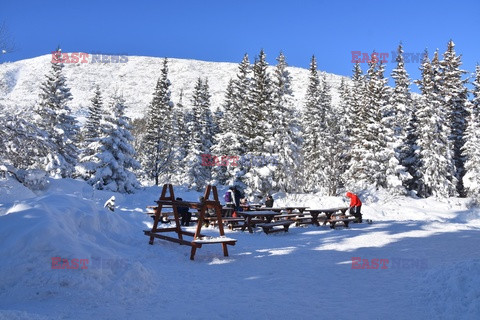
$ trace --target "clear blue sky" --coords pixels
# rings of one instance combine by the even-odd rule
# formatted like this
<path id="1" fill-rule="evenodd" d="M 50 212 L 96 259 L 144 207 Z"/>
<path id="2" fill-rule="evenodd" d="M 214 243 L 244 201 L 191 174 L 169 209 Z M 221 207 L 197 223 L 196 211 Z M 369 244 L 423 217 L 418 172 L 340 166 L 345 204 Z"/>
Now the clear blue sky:
<path id="1" fill-rule="evenodd" d="M 3 0 L 0 6 L 0 20 L 5 22 L 18 47 L 17 51 L 0 57 L 1 61 L 14 61 L 50 53 L 60 44 L 64 52 L 94 52 L 195 59 L 213 61 L 240 62 L 244 53 L 248 53 L 252 61 L 262 47 L 266 52 L 269 63 L 274 64 L 279 51 L 283 51 L 291 66 L 308 67 L 312 54 L 316 54 L 319 69 L 337 74 L 350 76 L 353 65 L 351 51 L 372 52 L 390 52 L 395 50 L 399 42 L 403 42 L 405 52 L 420 53 L 427 47 L 431 53 L 437 48 L 443 53 L 449 39 L 455 40 L 457 53 L 463 54 L 463 68 L 472 73 L 480 57 L 480 0 L 391 1 L 387 0 L 326 1 L 302 0 L 290 1 L 232 0 L 106 1 L 37 1 Z M 409 63 L 406 68 L 412 78 L 418 78 L 418 63 Z M 387 71 L 388 77 L 393 66 L 390 55 Z"/>

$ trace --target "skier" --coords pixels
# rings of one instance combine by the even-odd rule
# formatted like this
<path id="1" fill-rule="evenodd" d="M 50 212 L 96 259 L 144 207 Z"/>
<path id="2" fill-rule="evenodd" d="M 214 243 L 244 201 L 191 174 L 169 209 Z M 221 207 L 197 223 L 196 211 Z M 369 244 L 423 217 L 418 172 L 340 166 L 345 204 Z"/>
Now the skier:
<path id="1" fill-rule="evenodd" d="M 351 192 L 346 192 L 346 197 L 350 198 L 350 214 L 356 217 L 356 219 L 353 223 L 362 223 L 362 218 L 361 209 L 362 203 L 358 196 L 355 194 Z"/>

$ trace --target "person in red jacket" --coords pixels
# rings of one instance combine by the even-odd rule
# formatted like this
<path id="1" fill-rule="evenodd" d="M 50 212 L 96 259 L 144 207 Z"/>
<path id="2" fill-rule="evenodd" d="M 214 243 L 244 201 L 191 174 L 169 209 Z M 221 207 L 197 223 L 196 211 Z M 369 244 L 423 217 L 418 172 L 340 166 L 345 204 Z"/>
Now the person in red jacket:
<path id="1" fill-rule="evenodd" d="M 358 196 L 355 194 L 351 192 L 346 192 L 346 197 L 350 198 L 350 214 L 356 217 L 357 218 L 355 222 L 361 223 L 362 222 L 362 218 L 361 209 L 362 203 Z"/>

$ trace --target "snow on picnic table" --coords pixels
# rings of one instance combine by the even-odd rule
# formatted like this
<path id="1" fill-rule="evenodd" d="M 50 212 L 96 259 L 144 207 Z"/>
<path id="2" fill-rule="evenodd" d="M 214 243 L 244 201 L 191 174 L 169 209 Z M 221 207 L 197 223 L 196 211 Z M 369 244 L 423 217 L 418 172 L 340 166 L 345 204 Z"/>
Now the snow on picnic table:
<path id="1" fill-rule="evenodd" d="M 116 209 L 113 213 L 103 208 L 103 204 L 113 193 L 92 190 L 83 182 L 64 179 L 51 181 L 47 192 L 37 195 L 20 192 L 22 187 L 2 188 L 10 190 L 9 197 L 3 197 L 0 210 L 0 319 L 136 319 L 154 316 L 161 319 L 383 319 L 477 319 L 480 312 L 480 215 L 477 209 L 468 209 L 468 199 L 417 199 L 387 196 L 380 193 L 366 196 L 362 210 L 365 218 L 374 220 L 373 224 L 354 224 L 348 229 L 332 230 L 328 227 L 291 227 L 287 233 L 265 234 L 258 227 L 253 234 L 225 229 L 227 237 L 237 239 L 236 246 L 228 246 L 230 257 L 223 257 L 221 244 L 205 245 L 198 249 L 194 261 L 189 261 L 190 247 L 157 239 L 151 247 L 142 231 L 151 226 L 151 218 L 142 212 L 160 195 L 160 188 L 152 187 L 132 195 L 116 195 Z M 318 207 L 334 207 L 345 204 L 341 197 L 321 197 L 317 195 L 276 195 L 276 205 L 302 205 Z M 88 269 L 68 270 L 52 270 L 52 257 L 89 259 Z M 389 259 L 388 269 L 352 269 L 352 261 L 355 257 L 363 259 Z M 199 193 L 177 188 L 176 195 L 187 201 L 197 201 Z M 201 228 L 204 235 L 218 237 L 218 228 Z M 195 225 L 186 230 L 195 232 Z"/>

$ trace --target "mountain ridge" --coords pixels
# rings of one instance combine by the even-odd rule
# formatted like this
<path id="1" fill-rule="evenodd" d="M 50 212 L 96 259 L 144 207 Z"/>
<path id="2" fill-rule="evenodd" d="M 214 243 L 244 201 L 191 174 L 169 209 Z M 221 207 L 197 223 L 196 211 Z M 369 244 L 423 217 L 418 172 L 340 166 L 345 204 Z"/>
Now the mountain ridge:
<path id="1" fill-rule="evenodd" d="M 87 114 L 88 106 L 98 83 L 105 102 L 116 90 L 125 97 L 128 108 L 127 115 L 132 118 L 142 117 L 151 100 L 156 83 L 160 75 L 164 58 L 137 56 L 128 56 L 128 61 L 123 63 L 64 63 L 64 74 L 73 97 L 69 105 L 75 115 L 81 119 Z M 210 90 L 212 111 L 222 105 L 226 88 L 230 79 L 235 79 L 239 63 L 225 62 L 215 62 L 187 59 L 168 58 L 168 77 L 171 83 L 172 101 L 176 104 L 179 100 L 180 94 L 183 89 L 183 104 L 186 108 L 191 106 L 191 99 L 194 86 L 198 77 L 208 80 Z M 0 104 L 5 108 L 4 112 L 29 112 L 38 100 L 40 85 L 44 80 L 46 75 L 50 70 L 51 54 L 33 58 L 0 64 Z M 292 79 L 292 87 L 294 96 L 295 108 L 302 109 L 308 83 L 309 69 L 288 66 Z M 319 74 L 325 74 L 328 83 L 331 87 L 332 100 L 335 106 L 338 101 L 338 87 L 342 78 L 350 79 L 346 77 L 319 71 Z M 274 65 L 270 65 L 268 71 L 272 77 Z"/>

